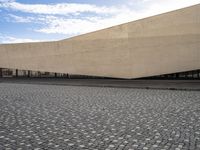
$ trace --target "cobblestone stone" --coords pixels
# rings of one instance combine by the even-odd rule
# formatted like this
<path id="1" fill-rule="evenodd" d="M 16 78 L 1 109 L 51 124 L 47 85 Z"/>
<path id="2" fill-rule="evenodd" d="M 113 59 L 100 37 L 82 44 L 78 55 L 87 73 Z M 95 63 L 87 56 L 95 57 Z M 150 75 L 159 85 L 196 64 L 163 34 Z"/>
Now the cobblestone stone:
<path id="1" fill-rule="evenodd" d="M 180 150 L 185 149 L 196 150 L 200 149 L 200 92 L 196 91 L 179 91 L 157 90 L 128 89 L 91 87 L 43 85 L 10 84 L 2 83 L 0 85 L 0 150 L 18 149 L 16 150 L 32 149 L 37 150 L 48 149 L 91 150 L 138 150 L 136 149 L 145 150 L 151 149 L 166 150 Z"/>

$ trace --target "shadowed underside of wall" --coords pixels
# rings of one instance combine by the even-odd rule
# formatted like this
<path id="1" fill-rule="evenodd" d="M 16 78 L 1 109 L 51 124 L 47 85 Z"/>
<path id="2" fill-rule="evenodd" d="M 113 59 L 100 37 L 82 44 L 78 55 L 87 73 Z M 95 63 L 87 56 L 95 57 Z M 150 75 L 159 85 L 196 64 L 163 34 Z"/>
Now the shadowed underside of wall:
<path id="1" fill-rule="evenodd" d="M 200 69 L 200 4 L 187 8 L 140 20 L 120 25 L 68 39 L 60 41 L 52 42 L 29 43 L 15 44 L 4 44 L 0 45 L 0 68 L 9 68 L 25 70 L 41 71 L 63 73 L 97 76 L 124 78 L 136 78 L 181 72 Z"/>

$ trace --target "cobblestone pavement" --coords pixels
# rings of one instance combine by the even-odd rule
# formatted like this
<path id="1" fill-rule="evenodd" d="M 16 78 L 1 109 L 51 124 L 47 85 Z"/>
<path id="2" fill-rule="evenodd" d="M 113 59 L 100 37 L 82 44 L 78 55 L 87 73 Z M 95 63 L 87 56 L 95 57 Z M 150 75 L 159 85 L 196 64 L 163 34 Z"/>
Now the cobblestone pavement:
<path id="1" fill-rule="evenodd" d="M 46 149 L 50 150 L 53 149 L 80 150 L 84 149 L 99 150 L 166 150 L 189 150 L 187 149 L 196 150 L 200 149 L 200 92 L 196 91 L 180 91 L 129 89 L 111 88 L 56 86 L 44 85 L 10 84 L 0 83 L 0 150 L 5 149 L 7 150 L 12 149 L 36 149 L 34 150 Z"/>

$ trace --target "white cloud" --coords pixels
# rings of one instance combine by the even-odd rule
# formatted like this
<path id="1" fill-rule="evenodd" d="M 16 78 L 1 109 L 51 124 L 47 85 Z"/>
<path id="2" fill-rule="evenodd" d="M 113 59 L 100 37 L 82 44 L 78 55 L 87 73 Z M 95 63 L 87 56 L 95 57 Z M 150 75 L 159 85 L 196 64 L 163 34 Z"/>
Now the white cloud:
<path id="1" fill-rule="evenodd" d="M 33 17 L 23 17 L 11 14 L 8 14 L 9 18 L 12 18 L 7 20 L 9 20 L 9 21 L 23 23 L 27 23 L 32 22 L 36 19 Z"/>
<path id="2" fill-rule="evenodd" d="M 143 4 L 145 5 L 145 9 L 148 9 L 149 13 L 149 15 L 154 15 L 162 13 L 167 12 L 178 9 L 190 6 L 197 4 L 199 4 L 200 2 L 200 0 L 143 0 Z"/>
<path id="3" fill-rule="evenodd" d="M 14 0 L 0 0 L 0 7 L 10 9 L 27 13 L 41 14 L 56 15 L 61 15 L 78 14 L 86 12 L 89 12 L 99 14 L 108 14 L 106 15 L 121 13 L 123 8 L 123 11 L 126 11 L 126 9 L 133 10 L 131 9 L 136 10 L 136 8 L 130 8 L 129 5 L 135 6 L 135 3 L 139 4 L 142 8 L 153 10 L 157 13 L 164 12 L 196 4 L 200 3 L 200 0 L 139 0 L 141 1 L 135 0 L 130 0 L 126 1 L 127 3 L 122 2 L 122 6 L 126 6 L 127 7 L 113 6 L 100 6 L 89 4 L 69 3 L 49 4 L 25 4 L 17 2 Z M 150 12 L 150 14 L 155 14 L 151 12 Z"/>
<path id="4" fill-rule="evenodd" d="M 39 18 L 46 22 L 46 25 L 39 29 L 38 29 L 34 31 L 45 33 L 54 33 L 72 35 L 76 35 L 93 31 L 101 29 L 108 27 L 110 27 L 114 25 L 121 24 L 128 21 L 132 21 L 134 19 L 138 19 L 142 16 L 136 13 L 127 11 L 124 13 L 120 13 L 120 14 L 108 17 L 87 17 L 79 19 L 80 18 L 69 19 L 62 17 L 51 16 L 47 16 L 44 18 Z"/>
<path id="5" fill-rule="evenodd" d="M 18 38 L 10 36 L 4 35 L 0 35 L 0 43 L 18 43 L 33 42 L 39 42 L 42 40 L 36 40 L 25 38 Z"/>
<path id="6" fill-rule="evenodd" d="M 58 4 L 52 4 L 48 5 L 44 4 L 24 4 L 13 1 L 8 2 L 0 3 L 0 8 L 5 8 L 11 10 L 25 12 L 27 17 L 10 14 L 9 17 L 13 19 L 14 21 L 24 23 L 28 23 L 30 22 L 40 24 L 40 26 L 32 30 L 38 32 L 50 34 L 51 33 L 64 34 L 68 36 L 72 36 L 93 31 L 116 25 L 146 17 L 155 15 L 166 12 L 200 3 L 200 0 L 128 0 L 128 2 L 120 6 L 99 6 L 87 4 L 78 4 L 74 3 L 72 4 L 68 3 Z M 89 16 L 87 13 L 85 12 L 89 12 Z M 135 5 L 137 1 L 137 6 Z M 30 17 L 27 15 L 31 15 Z"/>
<path id="7" fill-rule="evenodd" d="M 0 3 L 5 3 L 14 2 L 16 0 L 0 0 Z"/>
<path id="8" fill-rule="evenodd" d="M 108 13 L 106 14 L 114 13 L 118 12 L 118 9 L 115 7 L 108 7 L 102 6 L 102 7 L 94 5 L 88 4 L 67 3 L 57 4 L 48 4 L 50 5 L 44 4 L 24 4 L 12 1 L 10 2 L 8 2 L 0 3 L 0 7 L 4 8 L 11 9 L 18 11 L 29 13 L 41 14 L 62 15 L 73 14 L 86 12 L 99 13 L 97 14 L 105 13 L 103 14 Z"/>
<path id="9" fill-rule="evenodd" d="M 55 16 L 47 16 L 43 19 L 45 23 L 46 21 L 46 26 L 36 30 L 34 31 L 45 33 L 54 33 L 72 35 L 76 35 L 93 31 L 116 25 L 135 20 L 155 15 L 185 7 L 196 4 L 200 2 L 200 0 L 182 0 L 182 3 L 172 0 L 144 0 L 143 3 L 144 4 L 142 9 L 140 10 L 131 9 L 131 7 L 125 6 L 120 7 L 122 8 L 118 8 L 118 13 L 105 17 L 98 16 L 94 17 L 75 18 L 69 18 L 71 19 Z M 135 1 L 129 1 L 130 3 Z"/>

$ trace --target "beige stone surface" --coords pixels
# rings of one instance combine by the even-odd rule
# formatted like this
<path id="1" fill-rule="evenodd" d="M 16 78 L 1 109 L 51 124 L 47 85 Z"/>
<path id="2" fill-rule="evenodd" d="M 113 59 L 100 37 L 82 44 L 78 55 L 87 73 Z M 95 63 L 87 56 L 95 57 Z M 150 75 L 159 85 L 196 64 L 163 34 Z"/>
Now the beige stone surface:
<path id="1" fill-rule="evenodd" d="M 22 69 L 26 70 L 41 71 L 64 73 L 86 75 L 125 78 L 132 78 L 145 77 L 164 74 L 200 69 L 200 4 L 194 6 L 167 13 L 131 22 L 117 26 L 67 39 L 53 42 L 28 43 L 16 44 L 4 44 L 0 45 L 0 67 L 5 68 Z"/>

